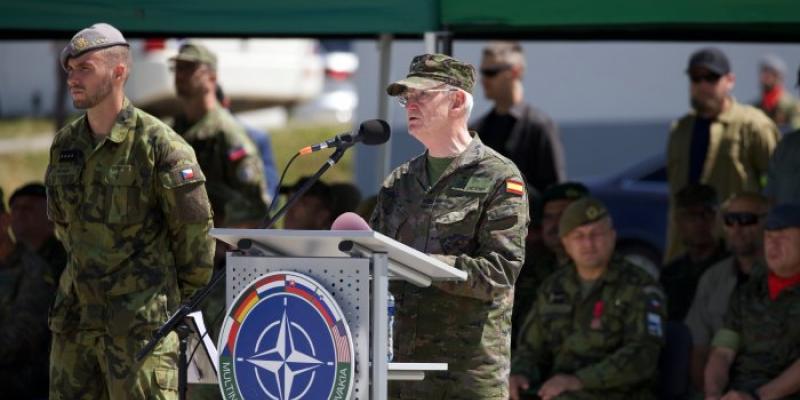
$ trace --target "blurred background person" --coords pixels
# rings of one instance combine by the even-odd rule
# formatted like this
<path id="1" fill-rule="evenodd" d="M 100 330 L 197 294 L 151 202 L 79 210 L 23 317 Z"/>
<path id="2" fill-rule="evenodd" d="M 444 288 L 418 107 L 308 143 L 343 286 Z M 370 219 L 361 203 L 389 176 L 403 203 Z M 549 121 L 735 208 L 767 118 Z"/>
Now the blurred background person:
<path id="1" fill-rule="evenodd" d="M 66 266 L 67 258 L 66 251 L 61 243 L 55 236 L 53 223 L 48 219 L 46 189 L 42 183 L 29 183 L 15 190 L 9 198 L 9 206 L 11 213 L 11 228 L 17 241 L 27 246 L 38 254 L 49 266 L 46 278 L 50 282 L 57 286 L 60 275 Z"/>
<path id="2" fill-rule="evenodd" d="M 519 169 L 529 186 L 535 188 L 537 193 L 542 193 L 549 185 L 563 181 L 566 177 L 565 161 L 562 146 L 557 127 L 551 118 L 543 112 L 524 102 L 522 81 L 525 71 L 526 63 L 521 45 L 517 42 L 493 42 L 484 48 L 480 67 L 481 81 L 486 98 L 494 102 L 494 106 L 490 112 L 471 124 L 470 129 L 477 131 L 483 143 L 512 160 Z"/>
<path id="3" fill-rule="evenodd" d="M 0 382 L 4 399 L 45 399 L 48 394 L 48 381 L 50 338 L 48 326 L 48 309 L 53 300 L 55 292 L 55 285 L 45 277 L 49 274 L 49 266 L 27 246 L 12 240 L 10 229 L 12 218 L 5 206 L 3 193 L 0 188 Z"/>
<path id="4" fill-rule="evenodd" d="M 783 59 L 773 54 L 769 54 L 762 57 L 759 67 L 759 80 L 761 92 L 761 97 L 752 103 L 754 106 L 760 109 L 775 122 L 778 127 L 784 132 L 794 130 L 800 128 L 800 103 L 795 96 L 793 96 L 791 90 L 787 90 L 784 85 L 788 70 L 787 66 Z"/>
<path id="5" fill-rule="evenodd" d="M 754 264 L 763 257 L 763 238 L 764 222 L 768 207 L 767 199 L 763 195 L 753 192 L 745 192 L 734 195 L 722 205 L 723 230 L 727 247 L 732 255 L 711 266 L 702 276 L 698 284 L 695 296 L 685 321 L 691 333 L 692 344 L 690 373 L 695 390 L 703 391 L 703 374 L 713 336 L 722 326 L 724 314 L 727 310 L 731 294 L 737 288 L 747 282 Z"/>

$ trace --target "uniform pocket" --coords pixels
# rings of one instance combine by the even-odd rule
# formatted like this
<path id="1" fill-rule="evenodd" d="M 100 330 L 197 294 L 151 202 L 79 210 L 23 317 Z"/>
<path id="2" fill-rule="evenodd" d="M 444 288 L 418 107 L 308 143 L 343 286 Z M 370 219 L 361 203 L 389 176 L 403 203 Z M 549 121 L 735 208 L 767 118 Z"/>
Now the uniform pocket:
<path id="1" fill-rule="evenodd" d="M 156 368 L 154 371 L 154 379 L 159 388 L 166 390 L 177 391 L 178 389 L 178 383 L 177 372 L 173 369 L 167 369 Z"/>
<path id="2" fill-rule="evenodd" d="M 81 167 L 76 165 L 57 165 L 48 167 L 45 179 L 47 188 L 48 202 L 48 214 L 53 221 L 63 223 L 69 222 L 74 220 L 81 203 L 81 192 L 79 183 L 81 174 Z"/>
<path id="3" fill-rule="evenodd" d="M 132 165 L 113 165 L 103 179 L 109 193 L 107 220 L 108 224 L 128 224 L 141 222 L 144 216 L 143 210 L 142 199 L 140 198 L 141 188 Z"/>

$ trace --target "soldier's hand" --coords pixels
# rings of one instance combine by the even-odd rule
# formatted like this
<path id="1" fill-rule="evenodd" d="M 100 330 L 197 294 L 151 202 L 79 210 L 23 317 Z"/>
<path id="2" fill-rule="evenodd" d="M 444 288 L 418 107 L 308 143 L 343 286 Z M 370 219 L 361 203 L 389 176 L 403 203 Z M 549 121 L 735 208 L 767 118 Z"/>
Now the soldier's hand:
<path id="1" fill-rule="evenodd" d="M 529 383 L 528 379 L 524 376 L 520 375 L 511 375 L 509 379 L 509 398 L 512 400 L 520 400 L 520 392 L 529 389 Z"/>
<path id="2" fill-rule="evenodd" d="M 581 390 L 583 386 L 581 381 L 573 375 L 557 374 L 546 381 L 542 386 L 538 393 L 542 400 L 549 400 L 556 397 L 565 392 Z"/>

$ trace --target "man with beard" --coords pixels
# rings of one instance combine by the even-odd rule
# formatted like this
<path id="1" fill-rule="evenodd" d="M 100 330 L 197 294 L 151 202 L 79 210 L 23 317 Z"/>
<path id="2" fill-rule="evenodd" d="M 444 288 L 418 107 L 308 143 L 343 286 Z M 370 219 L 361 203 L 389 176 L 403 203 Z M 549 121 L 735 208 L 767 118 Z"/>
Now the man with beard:
<path id="1" fill-rule="evenodd" d="M 213 218 L 204 185 L 205 179 L 191 147 L 165 124 L 133 106 L 124 94 L 124 85 L 130 73 L 131 60 L 127 42 L 116 28 L 101 22 L 78 32 L 63 50 L 60 59 L 75 107 L 87 112 L 60 130 L 53 141 L 46 177 L 48 215 L 55 225 L 56 236 L 64 245 L 69 255 L 50 313 L 49 325 L 53 334 L 50 369 L 50 399 L 177 399 L 177 336 L 173 333 L 162 339 L 147 358 L 137 362 L 134 356 L 145 346 L 153 331 L 165 322 L 171 312 L 208 282 L 212 270 L 213 242 L 208 235 Z"/>
<path id="2" fill-rule="evenodd" d="M 173 128 L 194 148 L 200 166 L 207 179 L 206 185 L 214 214 L 215 226 L 233 228 L 256 228 L 266 215 L 268 204 L 266 179 L 258 150 L 242 126 L 219 102 L 216 96 L 217 74 L 217 56 L 205 46 L 197 42 L 189 41 L 181 46 L 177 55 L 171 59 L 175 77 L 175 88 L 183 106 L 183 114 L 176 117 Z"/>
<path id="3" fill-rule="evenodd" d="M 780 137 L 777 127 L 763 112 L 751 106 L 740 104 L 730 95 L 736 81 L 727 56 L 718 48 L 703 48 L 691 55 L 686 72 L 689 76 L 690 98 L 693 111 L 674 123 L 669 136 L 667 148 L 667 171 L 671 197 L 667 250 L 664 258 L 668 261 L 683 252 L 681 239 L 675 227 L 675 193 L 689 184 L 702 183 L 712 186 L 720 198 L 726 198 L 735 193 L 743 191 L 760 191 L 764 186 L 770 157 Z"/>
<path id="4" fill-rule="evenodd" d="M 755 262 L 763 256 L 763 236 L 764 222 L 768 207 L 767 199 L 759 193 L 745 192 L 733 196 L 723 206 L 722 218 L 724 225 L 725 240 L 732 256 L 714 264 L 700 278 L 695 297 L 685 321 L 692 335 L 691 378 L 697 390 L 703 390 L 703 372 L 713 336 L 722 326 L 723 317 L 729 303 L 730 296 L 736 288 L 746 283 Z"/>

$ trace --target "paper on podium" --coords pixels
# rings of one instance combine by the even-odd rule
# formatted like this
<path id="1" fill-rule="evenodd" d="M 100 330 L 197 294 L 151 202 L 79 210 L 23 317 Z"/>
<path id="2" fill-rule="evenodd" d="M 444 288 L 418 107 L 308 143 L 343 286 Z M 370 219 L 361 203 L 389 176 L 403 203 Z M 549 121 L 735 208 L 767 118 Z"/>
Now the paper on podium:
<path id="1" fill-rule="evenodd" d="M 213 341 L 208 332 L 201 311 L 196 311 L 191 313 L 187 317 L 187 322 L 192 331 L 189 337 L 186 356 L 191 358 L 188 363 L 187 376 L 188 383 L 211 384 L 217 384 L 218 360 L 218 353 Z"/>

